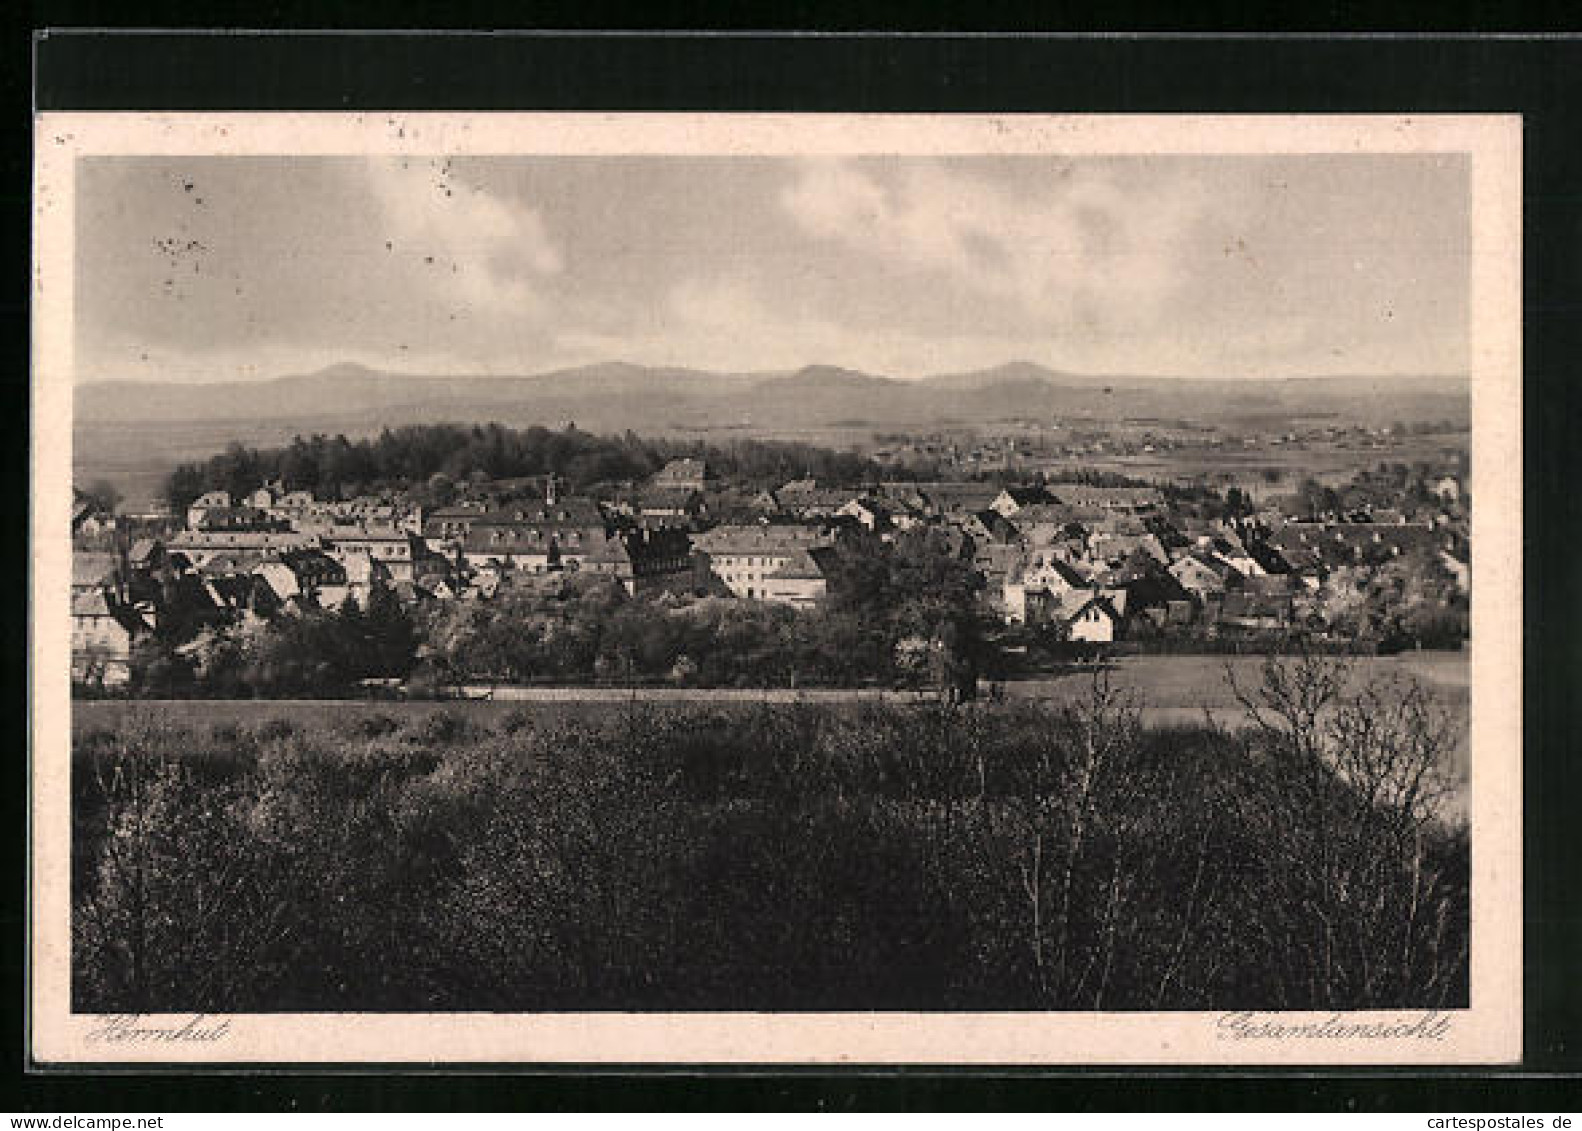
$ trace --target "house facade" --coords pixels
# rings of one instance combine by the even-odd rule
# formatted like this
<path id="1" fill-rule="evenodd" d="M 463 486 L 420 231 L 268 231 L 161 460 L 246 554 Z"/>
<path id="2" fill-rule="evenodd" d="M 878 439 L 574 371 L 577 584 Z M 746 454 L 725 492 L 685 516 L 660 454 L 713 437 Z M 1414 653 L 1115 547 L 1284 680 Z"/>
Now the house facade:
<path id="1" fill-rule="evenodd" d="M 124 686 L 130 681 L 130 660 L 134 644 L 147 630 L 147 626 L 132 609 L 112 604 L 104 591 L 92 590 L 74 594 L 71 606 L 71 677 L 74 682 L 110 688 Z"/>
<path id="2" fill-rule="evenodd" d="M 719 526 L 698 536 L 696 545 L 710 574 L 739 598 L 775 600 L 769 593 L 779 594 L 806 587 L 789 585 L 794 578 L 784 574 L 775 580 L 771 578 L 816 547 L 828 545 L 828 538 L 814 527 L 788 526 L 742 526 Z"/>
<path id="3" fill-rule="evenodd" d="M 1096 593 L 1085 598 L 1066 618 L 1068 637 L 1071 641 L 1086 643 L 1112 643 L 1122 635 L 1123 616 L 1108 595 Z"/>
<path id="4" fill-rule="evenodd" d="M 796 607 L 812 607 L 827 595 L 826 557 L 828 550 L 822 547 L 814 547 L 794 553 L 784 564 L 765 575 L 762 581 L 762 599 Z"/>

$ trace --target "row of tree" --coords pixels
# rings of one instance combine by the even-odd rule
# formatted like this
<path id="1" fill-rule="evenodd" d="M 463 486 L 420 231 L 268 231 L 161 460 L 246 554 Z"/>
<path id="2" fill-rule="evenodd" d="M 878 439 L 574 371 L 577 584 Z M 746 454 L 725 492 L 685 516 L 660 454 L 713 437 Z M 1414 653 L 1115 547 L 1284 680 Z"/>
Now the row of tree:
<path id="1" fill-rule="evenodd" d="M 890 542 L 859 530 L 844 533 L 827 559 L 828 595 L 818 608 L 806 610 L 721 598 L 632 600 L 606 580 L 591 577 L 550 594 L 507 590 L 489 603 L 452 603 L 435 607 L 423 620 L 422 680 L 437 684 L 483 681 L 663 680 L 711 686 L 853 685 L 870 682 L 920 682 L 970 694 L 988 659 L 987 626 L 975 600 L 981 581 L 949 540 L 937 531 L 911 531 Z"/>
<path id="2" fill-rule="evenodd" d="M 353 693 L 360 681 L 371 679 L 403 679 L 411 673 L 420 637 L 412 618 L 388 587 L 375 585 L 364 609 L 350 599 L 340 608 L 194 627 L 190 637 L 159 630 L 138 643 L 131 658 L 131 691 L 143 697 L 306 698 L 342 696 Z"/>
<path id="3" fill-rule="evenodd" d="M 858 455 L 810 445 L 743 438 L 721 445 L 642 437 L 630 431 L 614 437 L 572 429 L 552 430 L 537 426 L 518 429 L 492 423 L 469 426 L 454 424 L 416 425 L 384 430 L 376 437 L 353 440 L 343 435 L 298 436 L 282 448 L 249 448 L 236 442 L 208 460 L 179 464 L 166 481 L 165 500 L 177 514 L 206 490 L 224 490 L 239 498 L 266 482 L 280 482 L 288 490 L 306 489 L 331 500 L 383 489 L 414 490 L 426 502 L 443 503 L 460 488 L 471 483 L 553 474 L 577 491 L 598 484 L 642 480 L 674 458 L 702 458 L 736 482 L 769 486 L 806 475 L 833 482 L 854 483 L 878 479 L 879 467 Z"/>

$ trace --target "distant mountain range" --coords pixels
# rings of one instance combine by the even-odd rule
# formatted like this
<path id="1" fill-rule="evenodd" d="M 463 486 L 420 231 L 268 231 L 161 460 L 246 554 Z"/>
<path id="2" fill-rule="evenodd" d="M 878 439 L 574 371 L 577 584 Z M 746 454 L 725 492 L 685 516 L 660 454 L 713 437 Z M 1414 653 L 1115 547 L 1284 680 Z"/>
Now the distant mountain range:
<path id="1" fill-rule="evenodd" d="M 385 426 L 448 421 L 557 426 L 568 420 L 587 430 L 670 432 L 714 427 L 773 433 L 832 427 L 870 426 L 879 429 L 989 423 L 1009 419 L 1156 419 L 1200 424 L 1264 419 L 1329 417 L 1356 423 L 1469 419 L 1469 383 L 1465 377 L 1318 377 L 1295 379 L 1084 376 L 1018 361 L 995 368 L 906 380 L 821 365 L 786 373 L 726 373 L 608 363 L 518 377 L 399 375 L 345 363 L 299 377 L 208 384 L 117 381 L 83 384 L 75 393 L 78 426 L 189 424 L 207 432 L 232 425 L 241 440 L 258 426 L 365 433 Z"/>

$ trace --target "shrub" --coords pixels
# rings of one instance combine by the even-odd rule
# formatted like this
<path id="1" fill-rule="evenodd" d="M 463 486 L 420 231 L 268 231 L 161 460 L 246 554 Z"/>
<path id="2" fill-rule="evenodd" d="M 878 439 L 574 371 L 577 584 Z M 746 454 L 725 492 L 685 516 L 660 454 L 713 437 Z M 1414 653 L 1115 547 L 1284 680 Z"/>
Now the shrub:
<path id="1" fill-rule="evenodd" d="M 1087 699 L 1064 711 L 1038 705 L 628 706 L 608 714 L 565 718 L 512 709 L 490 732 L 449 709 L 391 728 L 386 714 L 326 726 L 270 720 L 249 731 L 212 728 L 203 737 L 137 711 L 78 736 L 73 767 L 74 1007 L 85 1010 L 778 1009 L 1177 1009 L 1453 1006 L 1467 1001 L 1468 865 L 1466 831 L 1437 817 L 1451 727 L 1420 687 L 1352 687 L 1346 672 L 1293 659 L 1268 669 L 1260 686 L 1241 689 L 1255 729 L 1148 728 L 1099 673 Z"/>

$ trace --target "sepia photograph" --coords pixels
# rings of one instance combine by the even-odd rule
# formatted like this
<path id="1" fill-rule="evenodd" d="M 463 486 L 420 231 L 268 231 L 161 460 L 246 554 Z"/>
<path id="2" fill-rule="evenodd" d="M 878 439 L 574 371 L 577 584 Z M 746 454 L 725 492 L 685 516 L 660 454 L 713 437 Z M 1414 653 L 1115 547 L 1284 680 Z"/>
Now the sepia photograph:
<path id="1" fill-rule="evenodd" d="M 1141 1063 L 1508 1062 L 1520 1057 L 1520 126 L 1515 118 L 1122 118 L 785 115 L 96 115 L 39 118 L 34 406 L 34 1046 L 58 1060 L 952 1061 Z"/>

